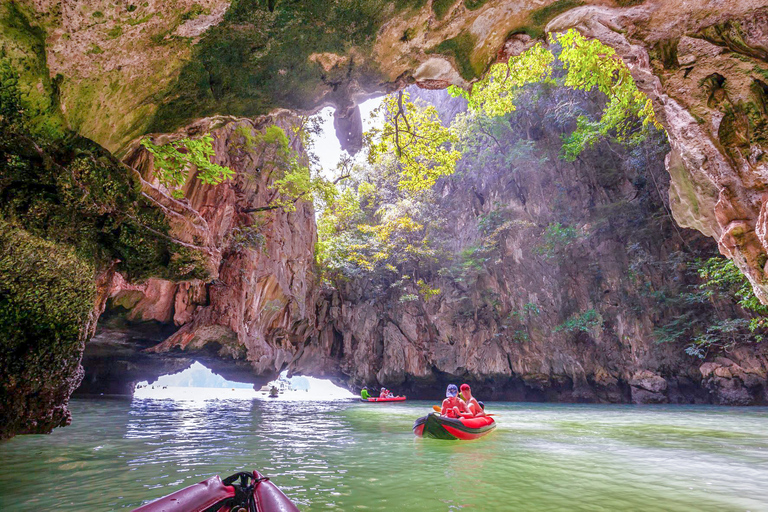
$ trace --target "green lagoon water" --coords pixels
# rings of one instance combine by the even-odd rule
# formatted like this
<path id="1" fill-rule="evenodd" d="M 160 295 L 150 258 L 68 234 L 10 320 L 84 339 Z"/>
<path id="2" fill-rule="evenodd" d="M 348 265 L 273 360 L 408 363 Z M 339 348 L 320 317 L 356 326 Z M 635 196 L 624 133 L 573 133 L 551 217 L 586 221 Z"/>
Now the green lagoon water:
<path id="1" fill-rule="evenodd" d="M 258 468 L 273 479 L 304 511 L 430 511 L 768 511 L 768 409 L 677 406 L 646 406 L 489 403 L 487 409 L 497 414 L 498 428 L 486 438 L 470 442 L 449 442 L 415 438 L 411 431 L 412 420 L 428 411 L 432 403 L 378 404 L 251 400 L 182 401 L 138 399 L 73 399 L 74 425 L 47 436 L 21 436 L 0 444 L 0 511 L 99 510 L 128 509 L 213 475 Z"/>

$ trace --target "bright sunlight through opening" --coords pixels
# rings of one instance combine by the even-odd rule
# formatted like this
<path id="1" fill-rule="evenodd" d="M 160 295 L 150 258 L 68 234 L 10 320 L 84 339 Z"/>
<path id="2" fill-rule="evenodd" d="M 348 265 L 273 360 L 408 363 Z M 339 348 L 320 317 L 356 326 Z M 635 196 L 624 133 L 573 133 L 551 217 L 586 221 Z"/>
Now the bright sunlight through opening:
<path id="1" fill-rule="evenodd" d="M 355 395 L 345 389 L 335 385 L 330 380 L 311 377 L 297 376 L 288 377 L 285 370 L 277 379 L 256 390 L 248 383 L 229 381 L 213 372 L 199 362 L 194 362 L 190 367 L 179 373 L 161 376 L 154 383 L 142 382 L 137 384 L 134 394 L 135 399 L 204 400 L 252 399 L 317 401 L 354 399 Z"/>

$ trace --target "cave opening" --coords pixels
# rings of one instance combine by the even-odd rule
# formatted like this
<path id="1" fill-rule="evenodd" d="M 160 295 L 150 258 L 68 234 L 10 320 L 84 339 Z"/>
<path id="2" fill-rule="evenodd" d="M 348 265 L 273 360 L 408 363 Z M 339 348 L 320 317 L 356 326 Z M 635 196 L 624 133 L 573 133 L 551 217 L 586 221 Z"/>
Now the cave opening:
<path id="1" fill-rule="evenodd" d="M 278 399 L 283 400 L 304 400 L 309 401 L 345 399 L 355 397 L 348 390 L 338 386 L 328 379 L 295 375 L 289 376 L 286 369 L 277 378 L 261 386 L 250 383 L 230 380 L 215 372 L 198 361 L 194 361 L 191 365 L 182 371 L 162 375 L 152 382 L 142 381 L 136 384 L 133 395 L 134 399 L 177 400 L 181 401 Z"/>

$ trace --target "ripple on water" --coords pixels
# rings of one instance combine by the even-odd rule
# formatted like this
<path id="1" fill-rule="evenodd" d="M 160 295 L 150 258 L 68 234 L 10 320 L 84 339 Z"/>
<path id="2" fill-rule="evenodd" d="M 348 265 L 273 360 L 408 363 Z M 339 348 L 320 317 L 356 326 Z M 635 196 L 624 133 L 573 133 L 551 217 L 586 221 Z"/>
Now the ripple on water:
<path id="1" fill-rule="evenodd" d="M 215 474 L 225 475 L 243 469 L 257 468 L 268 474 L 304 510 L 492 510 L 677 511 L 768 510 L 768 413 L 763 408 L 733 409 L 706 407 L 646 407 L 519 404 L 487 404 L 497 415 L 499 427 L 488 437 L 472 442 L 444 442 L 414 438 L 410 429 L 415 418 L 428 412 L 431 403 L 380 404 L 245 400 L 187 401 L 186 400 L 72 400 L 75 423 L 48 436 L 22 436 L 0 445 L 0 510 L 34 510 L 127 509 Z"/>

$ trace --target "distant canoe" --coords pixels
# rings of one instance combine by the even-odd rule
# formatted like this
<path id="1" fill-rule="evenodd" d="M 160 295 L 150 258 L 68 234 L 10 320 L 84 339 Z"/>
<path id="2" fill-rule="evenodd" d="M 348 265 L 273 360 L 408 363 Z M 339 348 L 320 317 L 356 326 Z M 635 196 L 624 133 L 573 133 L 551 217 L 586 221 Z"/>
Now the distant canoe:
<path id="1" fill-rule="evenodd" d="M 445 440 L 472 440 L 486 435 L 496 428 L 496 423 L 493 418 L 488 417 L 464 418 L 457 419 L 444 417 L 436 413 L 432 413 L 416 420 L 413 426 L 413 430 L 414 434 L 420 437 Z"/>
<path id="2" fill-rule="evenodd" d="M 359 399 L 363 402 L 377 403 L 380 402 L 402 402 L 406 400 L 406 396 L 397 396 L 399 397 L 385 398 L 371 397 L 367 399 Z"/>

